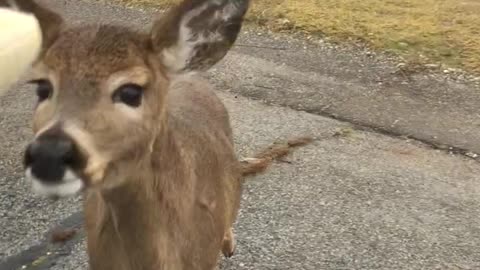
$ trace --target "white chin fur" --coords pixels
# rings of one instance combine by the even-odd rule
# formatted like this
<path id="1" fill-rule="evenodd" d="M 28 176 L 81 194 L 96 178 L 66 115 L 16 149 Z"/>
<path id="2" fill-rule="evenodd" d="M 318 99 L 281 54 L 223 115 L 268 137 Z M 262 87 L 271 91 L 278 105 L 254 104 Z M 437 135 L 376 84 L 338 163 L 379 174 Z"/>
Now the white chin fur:
<path id="1" fill-rule="evenodd" d="M 84 186 L 83 181 L 74 174 L 71 170 L 67 169 L 65 173 L 64 177 L 60 183 L 56 184 L 46 184 L 42 182 L 32 175 L 30 167 L 26 171 L 26 176 L 27 180 L 31 183 L 33 192 L 38 195 L 43 196 L 56 196 L 63 197 L 72 196 L 78 193 L 82 190 Z"/>

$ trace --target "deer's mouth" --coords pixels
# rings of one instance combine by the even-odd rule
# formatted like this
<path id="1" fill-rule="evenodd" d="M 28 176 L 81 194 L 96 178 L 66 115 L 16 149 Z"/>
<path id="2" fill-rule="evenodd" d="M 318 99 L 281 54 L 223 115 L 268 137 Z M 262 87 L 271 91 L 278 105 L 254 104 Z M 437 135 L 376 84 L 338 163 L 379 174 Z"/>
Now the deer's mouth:
<path id="1" fill-rule="evenodd" d="M 72 170 L 68 169 L 65 171 L 64 175 L 60 180 L 53 182 L 48 182 L 43 179 L 39 178 L 32 173 L 32 168 L 26 168 L 26 178 L 30 183 L 32 187 L 33 192 L 38 195 L 54 198 L 57 197 L 66 197 L 75 195 L 81 192 L 85 187 L 84 181 L 73 172 Z"/>

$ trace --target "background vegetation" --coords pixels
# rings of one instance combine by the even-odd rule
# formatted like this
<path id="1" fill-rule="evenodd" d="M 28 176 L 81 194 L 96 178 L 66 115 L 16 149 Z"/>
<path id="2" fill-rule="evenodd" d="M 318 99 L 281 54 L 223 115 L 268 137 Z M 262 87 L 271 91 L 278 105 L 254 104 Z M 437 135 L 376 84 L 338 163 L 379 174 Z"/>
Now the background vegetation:
<path id="1" fill-rule="evenodd" d="M 248 16 L 248 21 L 268 28 L 275 31 L 300 31 L 313 35 L 326 35 L 335 41 L 364 42 L 376 49 L 386 50 L 398 54 L 415 63 L 443 63 L 453 67 L 458 67 L 480 74 L 480 0 L 253 0 L 253 4 Z M 179 0 L 114 0 L 129 5 L 143 5 L 161 7 L 168 7 Z"/>

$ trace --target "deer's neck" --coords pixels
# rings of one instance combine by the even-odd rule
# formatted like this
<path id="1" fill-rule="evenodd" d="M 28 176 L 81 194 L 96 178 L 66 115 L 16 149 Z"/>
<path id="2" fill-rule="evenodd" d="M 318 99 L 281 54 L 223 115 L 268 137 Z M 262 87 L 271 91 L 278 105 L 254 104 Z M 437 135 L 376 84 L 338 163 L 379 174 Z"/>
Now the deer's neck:
<path id="1" fill-rule="evenodd" d="M 182 240 L 176 238 L 181 230 L 183 216 L 189 215 L 186 210 L 189 199 L 184 197 L 190 187 L 186 183 L 186 171 L 181 164 L 185 162 L 181 157 L 181 153 L 172 136 L 162 138 L 162 143 L 154 148 L 153 158 L 145 162 L 145 166 L 126 184 L 116 188 L 98 193 L 96 207 L 103 209 L 100 214 L 103 221 L 97 224 L 96 234 L 92 243 L 95 257 L 102 261 L 98 269 L 180 269 L 175 243 Z M 112 258 L 121 258 L 120 262 L 113 262 L 107 258 Z M 110 266 L 105 268 L 104 263 Z"/>

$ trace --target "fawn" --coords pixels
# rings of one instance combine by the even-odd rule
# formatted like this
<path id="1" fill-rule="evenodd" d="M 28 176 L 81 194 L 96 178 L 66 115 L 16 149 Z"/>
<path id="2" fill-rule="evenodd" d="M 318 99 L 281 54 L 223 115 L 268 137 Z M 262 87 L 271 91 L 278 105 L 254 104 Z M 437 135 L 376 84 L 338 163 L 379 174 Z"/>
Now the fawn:
<path id="1" fill-rule="evenodd" d="M 246 176 L 263 171 L 273 159 L 287 154 L 290 148 L 308 143 L 309 138 L 293 140 L 285 144 L 275 144 L 253 158 L 242 161 L 236 157 L 228 112 L 210 85 L 196 74 L 207 70 L 223 58 L 236 40 L 249 5 L 249 0 L 185 0 L 157 19 L 149 32 L 140 32 L 114 25 L 100 25 L 68 26 L 60 15 L 32 0 L 11 0 L 0 4 L 32 13 L 38 18 L 42 31 L 42 51 L 32 67 L 30 83 L 35 85 L 38 98 L 33 117 L 34 138 L 25 151 L 24 164 L 27 177 L 35 193 L 52 197 L 73 196 L 80 193 L 84 195 L 85 226 L 90 270 L 138 270 L 142 269 L 189 270 L 212 270 L 217 268 L 220 255 L 232 256 L 235 249 L 233 227 L 240 205 L 243 180 Z"/>

